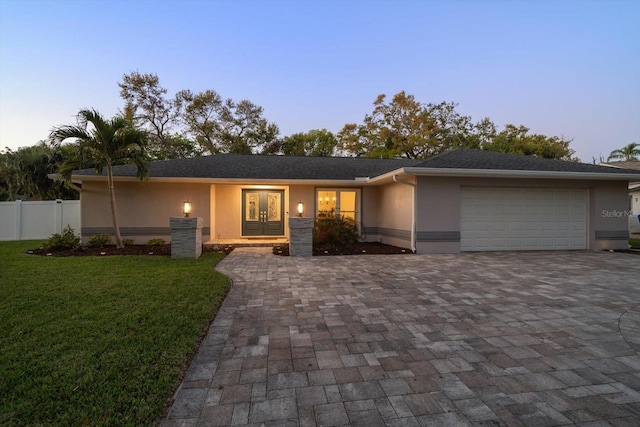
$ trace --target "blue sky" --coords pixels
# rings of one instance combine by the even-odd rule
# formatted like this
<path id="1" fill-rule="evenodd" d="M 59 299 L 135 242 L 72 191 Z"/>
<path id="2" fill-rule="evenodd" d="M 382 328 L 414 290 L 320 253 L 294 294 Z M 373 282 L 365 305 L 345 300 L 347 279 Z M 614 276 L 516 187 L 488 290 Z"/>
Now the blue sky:
<path id="1" fill-rule="evenodd" d="M 196 91 L 214 89 L 225 98 L 248 99 L 264 108 L 264 117 L 279 125 L 282 136 L 323 127 L 337 133 L 345 123 L 360 123 L 378 94 L 392 95 L 403 90 L 422 102 L 458 102 L 458 111 L 477 120 L 487 116 L 501 127 L 508 123 L 527 126 L 533 132 L 573 139 L 571 146 L 584 162 L 640 139 L 640 1 L 241 1 L 175 1 L 163 0 L 97 1 L 58 1 L 0 0 L 0 148 L 30 146 L 47 137 L 52 127 L 73 123 L 80 108 L 91 107 L 110 117 L 123 107 L 117 84 L 128 72 L 156 73 L 171 95 L 181 89 Z"/>

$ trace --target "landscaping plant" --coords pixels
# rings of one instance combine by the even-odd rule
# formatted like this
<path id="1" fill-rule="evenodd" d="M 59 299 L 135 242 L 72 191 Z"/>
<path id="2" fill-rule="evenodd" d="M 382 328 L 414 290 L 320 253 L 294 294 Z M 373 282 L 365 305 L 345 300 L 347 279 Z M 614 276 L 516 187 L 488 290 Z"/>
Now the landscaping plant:
<path id="1" fill-rule="evenodd" d="M 354 220 L 347 217 L 332 214 L 317 219 L 314 226 L 313 233 L 313 244 L 321 246 L 347 246 L 358 242 L 359 235 L 358 228 Z"/>
<path id="2" fill-rule="evenodd" d="M 63 250 L 72 249 L 80 246 L 81 240 L 80 236 L 76 234 L 72 228 L 68 225 L 61 233 L 55 233 L 50 237 L 42 244 L 42 248 L 46 250 Z"/>
<path id="3" fill-rule="evenodd" d="M 112 244 L 112 236 L 108 234 L 98 234 L 94 235 L 89 238 L 87 243 L 89 247 L 102 247 L 107 246 Z"/>

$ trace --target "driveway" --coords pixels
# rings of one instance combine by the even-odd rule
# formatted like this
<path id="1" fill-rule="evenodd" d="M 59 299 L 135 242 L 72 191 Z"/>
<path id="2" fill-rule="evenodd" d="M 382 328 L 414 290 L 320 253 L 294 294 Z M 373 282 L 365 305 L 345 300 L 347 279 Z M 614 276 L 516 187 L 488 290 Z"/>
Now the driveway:
<path id="1" fill-rule="evenodd" d="M 581 424 L 592 425 L 639 425 L 640 417 L 640 258 L 634 255 L 603 252 L 541 252 L 291 258 L 272 256 L 268 248 L 237 248 L 216 267 L 235 281 L 188 373 L 162 426 L 263 425 L 319 426 L 350 425 L 378 426 L 475 425 L 543 426 Z"/>

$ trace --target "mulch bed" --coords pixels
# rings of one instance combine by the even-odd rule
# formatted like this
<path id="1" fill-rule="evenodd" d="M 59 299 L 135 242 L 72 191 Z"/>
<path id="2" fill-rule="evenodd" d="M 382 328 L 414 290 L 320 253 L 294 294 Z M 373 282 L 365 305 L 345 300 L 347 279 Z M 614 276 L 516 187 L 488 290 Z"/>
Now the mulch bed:
<path id="1" fill-rule="evenodd" d="M 114 245 L 102 247 L 94 247 L 82 246 L 74 249 L 64 250 L 56 250 L 46 251 L 40 248 L 27 251 L 28 254 L 44 256 L 69 257 L 70 256 L 99 256 L 122 255 L 150 255 L 171 256 L 171 244 L 165 244 L 163 245 L 130 245 L 123 248 L 119 249 Z M 202 252 L 223 252 L 228 255 L 234 248 L 230 246 L 223 246 L 225 247 L 205 245 Z"/>
<path id="2" fill-rule="evenodd" d="M 132 245 L 119 249 L 114 246 L 98 247 L 82 246 L 78 248 L 69 250 L 58 250 L 46 251 L 40 248 L 28 250 L 28 254 L 43 256 L 67 257 L 72 256 L 99 256 L 122 255 L 140 255 L 171 256 L 171 244 L 162 245 Z M 411 250 L 375 242 L 363 242 L 343 247 L 325 246 L 313 246 L 313 256 L 356 255 L 397 254 L 412 254 Z M 203 252 L 223 252 L 227 255 L 233 250 L 233 246 L 204 245 Z M 289 256 L 289 245 L 280 245 L 273 248 L 273 255 Z M 640 250 L 614 250 L 616 252 L 640 255 Z"/>
<path id="3" fill-rule="evenodd" d="M 411 250 L 390 245 L 374 242 L 362 242 L 351 245 L 338 247 L 334 246 L 319 246 L 317 245 L 313 247 L 313 256 L 353 255 L 397 254 L 412 254 Z M 273 247 L 273 255 L 289 256 L 289 245 L 281 245 Z"/>

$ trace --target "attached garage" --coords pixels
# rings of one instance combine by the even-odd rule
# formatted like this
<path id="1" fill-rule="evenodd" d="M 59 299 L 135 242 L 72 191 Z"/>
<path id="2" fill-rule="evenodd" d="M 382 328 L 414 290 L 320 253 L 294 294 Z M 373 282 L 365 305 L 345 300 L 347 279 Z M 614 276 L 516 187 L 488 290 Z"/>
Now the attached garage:
<path id="1" fill-rule="evenodd" d="M 462 251 L 538 250 L 587 250 L 587 217 L 588 201 L 586 189 L 521 188 L 477 187 L 461 187 L 461 198 L 460 247 Z"/>

